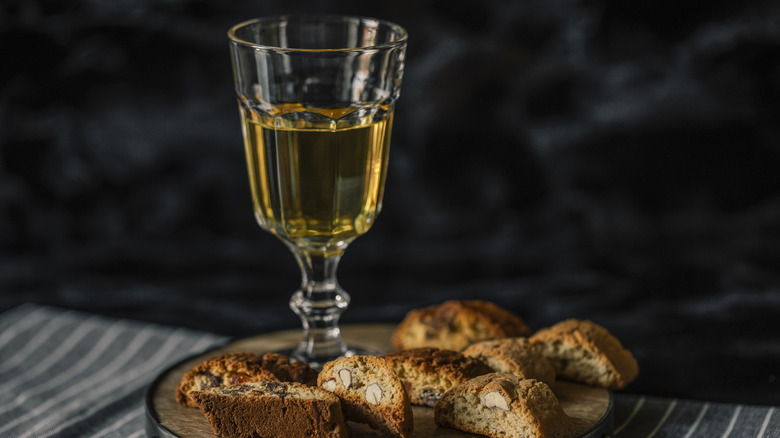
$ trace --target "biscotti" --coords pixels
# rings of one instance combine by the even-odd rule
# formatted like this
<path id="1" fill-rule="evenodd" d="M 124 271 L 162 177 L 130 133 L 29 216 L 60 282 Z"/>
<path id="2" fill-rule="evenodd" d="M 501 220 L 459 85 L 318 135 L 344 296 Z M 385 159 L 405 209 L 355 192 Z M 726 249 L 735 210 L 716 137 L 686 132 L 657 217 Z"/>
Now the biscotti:
<path id="1" fill-rule="evenodd" d="M 418 348 L 389 354 L 384 357 L 402 381 L 412 404 L 433 407 L 447 390 L 474 377 L 485 374 L 492 373 L 493 369 L 480 360 L 465 356 L 455 351 L 432 348 Z"/>
<path id="2" fill-rule="evenodd" d="M 343 357 L 325 364 L 318 378 L 318 386 L 332 392 L 340 399 L 345 418 L 349 421 L 364 423 L 374 428 L 405 438 L 411 434 L 413 429 L 413 419 L 410 401 L 401 381 L 384 358 L 357 355 L 349 357 Z"/>
<path id="3" fill-rule="evenodd" d="M 434 408 L 434 420 L 437 425 L 496 438 L 573 438 L 576 434 L 574 423 L 565 413 L 548 385 L 535 379 L 523 379 L 507 374 L 493 373 L 474 378 L 448 391 Z"/>
<path id="4" fill-rule="evenodd" d="M 185 373 L 176 390 L 176 399 L 179 404 L 192 407 L 196 406 L 187 395 L 193 391 L 213 387 L 229 386 L 242 383 L 261 381 L 282 381 L 297 382 L 316 386 L 317 372 L 304 362 L 293 362 L 285 355 L 274 353 L 267 353 L 262 356 L 247 352 L 236 352 L 221 355 L 204 361 Z"/>
<path id="5" fill-rule="evenodd" d="M 294 382 L 281 382 L 264 381 L 241 384 L 227 387 L 215 387 L 192 391 L 190 397 L 201 410 L 205 416 L 215 435 L 224 438 L 308 438 L 312 437 L 343 438 L 351 436 L 351 432 L 345 422 L 338 397 L 323 389 Z"/>
<path id="6" fill-rule="evenodd" d="M 465 356 L 476 358 L 484 362 L 497 372 L 512 374 L 521 378 L 530 378 L 542 381 L 549 385 L 555 382 L 555 369 L 548 359 L 542 354 L 540 346 L 531 343 L 527 338 L 520 337 L 518 338 L 509 338 L 481 341 L 471 345 L 462 352 Z"/>
<path id="7" fill-rule="evenodd" d="M 398 326 L 392 336 L 392 343 L 397 351 L 423 347 L 432 347 L 459 351 L 471 344 L 480 340 L 526 336 L 532 333 L 522 319 L 508 311 L 490 302 L 475 300 L 458 301 L 452 300 L 433 306 L 410 311 Z"/>
<path id="8" fill-rule="evenodd" d="M 550 361 L 556 370 L 557 378 L 612 389 L 622 389 L 638 375 L 639 368 L 637 362 L 631 353 L 623 347 L 619 340 L 611 334 L 603 327 L 593 322 L 585 320 L 569 319 L 539 331 L 530 338 L 531 342 L 540 346 L 542 352 Z"/>

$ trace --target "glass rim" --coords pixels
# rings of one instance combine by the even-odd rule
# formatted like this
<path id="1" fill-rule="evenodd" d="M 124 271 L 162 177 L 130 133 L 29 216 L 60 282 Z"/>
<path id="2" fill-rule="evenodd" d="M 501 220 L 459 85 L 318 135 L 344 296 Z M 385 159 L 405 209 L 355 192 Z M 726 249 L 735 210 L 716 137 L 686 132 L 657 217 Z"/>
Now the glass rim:
<path id="1" fill-rule="evenodd" d="M 408 37 L 408 33 L 405 28 L 393 22 L 381 19 L 363 16 L 353 15 L 323 14 L 319 15 L 280 15 L 254 18 L 236 24 L 229 28 L 227 35 L 232 43 L 248 47 L 270 51 L 285 52 L 299 52 L 306 53 L 329 52 L 346 52 L 380 50 L 398 47 L 406 44 Z M 378 23 L 387 25 L 400 35 L 399 39 L 369 46 L 317 49 L 298 48 L 290 47 L 281 47 L 251 42 L 236 36 L 236 31 L 241 28 L 257 23 L 266 22 L 279 22 L 285 19 L 306 20 L 316 20 L 349 19 L 361 21 L 374 21 Z"/>

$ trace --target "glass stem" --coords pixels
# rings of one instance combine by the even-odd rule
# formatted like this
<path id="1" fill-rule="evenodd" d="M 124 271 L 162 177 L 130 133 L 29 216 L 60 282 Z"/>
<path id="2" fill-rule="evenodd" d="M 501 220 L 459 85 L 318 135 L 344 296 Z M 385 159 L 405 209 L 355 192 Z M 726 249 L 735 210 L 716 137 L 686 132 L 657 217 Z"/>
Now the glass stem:
<path id="1" fill-rule="evenodd" d="M 290 307 L 301 319 L 304 331 L 302 341 L 293 352 L 293 357 L 305 361 L 314 366 L 320 366 L 326 362 L 344 355 L 347 351 L 347 347 L 341 337 L 338 320 L 349 304 L 351 296 L 340 287 L 337 281 L 336 272 L 342 253 L 328 254 L 317 252 L 308 252 L 295 248 L 293 252 L 300 267 L 302 275 L 301 289 L 295 292 L 290 301 Z"/>

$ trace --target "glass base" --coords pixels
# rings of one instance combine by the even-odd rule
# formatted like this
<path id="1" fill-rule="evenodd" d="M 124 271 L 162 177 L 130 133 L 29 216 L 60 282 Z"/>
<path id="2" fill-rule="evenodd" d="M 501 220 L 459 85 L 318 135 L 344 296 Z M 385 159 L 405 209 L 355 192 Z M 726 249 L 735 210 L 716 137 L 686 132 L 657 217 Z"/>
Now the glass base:
<path id="1" fill-rule="evenodd" d="M 300 355 L 299 346 L 276 350 L 275 353 L 283 354 L 291 358 L 291 359 L 308 363 L 313 369 L 321 370 L 323 365 L 328 362 L 336 359 L 340 357 L 347 357 L 357 355 L 382 356 L 384 352 L 375 349 L 353 346 L 349 346 L 345 354 L 341 355 L 319 357 L 315 358 L 307 358 Z"/>

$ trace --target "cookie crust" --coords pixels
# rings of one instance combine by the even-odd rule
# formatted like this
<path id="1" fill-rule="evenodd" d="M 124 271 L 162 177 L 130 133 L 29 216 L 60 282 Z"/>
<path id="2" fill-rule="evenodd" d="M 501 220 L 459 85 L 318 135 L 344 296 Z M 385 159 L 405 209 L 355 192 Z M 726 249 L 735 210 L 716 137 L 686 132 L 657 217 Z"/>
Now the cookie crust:
<path id="1" fill-rule="evenodd" d="M 427 347 L 407 350 L 386 355 L 384 357 L 402 381 L 412 404 L 433 407 L 447 390 L 474 377 L 485 374 L 492 373 L 494 370 L 482 361 L 478 359 L 466 356 L 455 351 Z"/>
<path id="2" fill-rule="evenodd" d="M 392 336 L 392 344 L 397 351 L 423 347 L 432 347 L 460 351 L 475 342 L 488 339 L 527 336 L 532 333 L 520 317 L 490 302 L 478 300 L 451 300 L 437 305 L 410 311 L 397 327 Z"/>
<path id="3" fill-rule="evenodd" d="M 263 381 L 240 384 L 229 387 L 215 387 L 193 391 L 190 396 L 194 403 L 201 409 L 215 434 L 224 438 L 250 438 L 255 436 L 286 438 L 306 438 L 315 436 L 329 438 L 346 438 L 351 436 L 351 432 L 345 422 L 338 398 L 327 391 L 295 382 L 281 382 Z"/>
<path id="4" fill-rule="evenodd" d="M 385 359 L 378 357 L 357 355 L 349 357 L 343 357 L 325 364 L 318 377 L 318 386 L 334 393 L 340 400 L 346 420 L 367 424 L 373 428 L 404 438 L 408 437 L 413 432 L 413 416 L 409 399 L 401 381 Z"/>
<path id="5" fill-rule="evenodd" d="M 225 387 L 243 383 L 263 381 L 292 382 L 297 382 L 316 387 L 317 372 L 302 362 L 293 362 L 285 355 L 274 353 L 267 353 L 262 356 L 249 352 L 233 352 L 211 358 L 197 365 L 185 374 L 177 387 L 175 397 L 179 404 L 190 407 L 196 407 L 194 401 L 190 400 L 189 395 L 192 391 L 213 387 Z"/>
<path id="6" fill-rule="evenodd" d="M 555 369 L 548 359 L 543 355 L 539 346 L 531 343 L 527 338 L 521 337 L 481 341 L 473 344 L 463 351 L 464 355 L 482 360 L 497 372 L 512 374 L 521 378 L 530 378 L 542 381 L 549 385 L 555 383 Z"/>
<path id="7" fill-rule="evenodd" d="M 565 413 L 549 386 L 535 379 L 522 379 L 509 374 L 493 373 L 474 378 L 448 391 L 434 409 L 434 420 L 437 425 L 480 434 L 495 438 L 573 438 L 576 434 L 574 423 Z"/>
<path id="8" fill-rule="evenodd" d="M 612 389 L 622 389 L 637 377 L 639 370 L 638 364 L 631 352 L 624 348 L 618 339 L 605 328 L 591 321 L 574 319 L 568 319 L 545 329 L 540 330 L 530 338 L 531 342 L 540 346 L 542 352 L 551 362 L 555 368 L 557 376 L 562 379 Z"/>

